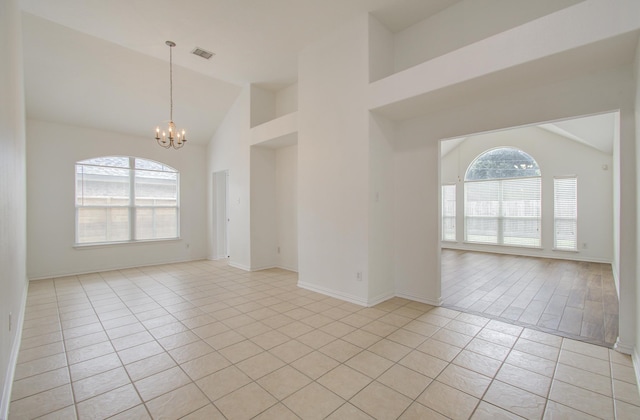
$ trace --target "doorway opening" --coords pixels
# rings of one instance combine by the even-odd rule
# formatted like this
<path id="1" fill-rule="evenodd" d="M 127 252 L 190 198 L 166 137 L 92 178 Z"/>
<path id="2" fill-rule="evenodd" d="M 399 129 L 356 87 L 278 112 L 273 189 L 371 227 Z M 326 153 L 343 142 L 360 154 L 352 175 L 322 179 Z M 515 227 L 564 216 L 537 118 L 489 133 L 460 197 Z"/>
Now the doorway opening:
<path id="1" fill-rule="evenodd" d="M 441 141 L 440 174 L 442 188 L 441 227 L 441 285 L 443 306 L 558 335 L 605 346 L 612 347 L 618 335 L 618 289 L 616 279 L 618 228 L 615 218 L 619 166 L 614 152 L 617 143 L 619 114 L 615 112 L 467 136 Z M 541 172 L 541 191 L 538 204 L 522 195 L 520 190 L 501 188 L 497 197 L 478 197 L 479 181 L 465 176 L 476 159 L 489 151 L 505 147 L 517 148 L 532 156 L 539 163 Z M 514 237 L 538 237 L 536 244 L 508 244 L 504 241 L 478 241 L 479 230 L 484 238 L 492 238 L 492 232 L 508 232 Z M 566 185 L 576 183 L 576 194 L 567 193 Z M 537 224 L 538 232 L 530 231 Z"/>
<path id="2" fill-rule="evenodd" d="M 212 181 L 213 189 L 212 195 L 213 199 L 212 206 L 212 234 L 212 259 L 220 259 L 229 258 L 230 254 L 229 239 L 229 226 L 230 222 L 228 208 L 228 193 L 229 175 L 228 170 L 213 173 L 213 177 Z"/>

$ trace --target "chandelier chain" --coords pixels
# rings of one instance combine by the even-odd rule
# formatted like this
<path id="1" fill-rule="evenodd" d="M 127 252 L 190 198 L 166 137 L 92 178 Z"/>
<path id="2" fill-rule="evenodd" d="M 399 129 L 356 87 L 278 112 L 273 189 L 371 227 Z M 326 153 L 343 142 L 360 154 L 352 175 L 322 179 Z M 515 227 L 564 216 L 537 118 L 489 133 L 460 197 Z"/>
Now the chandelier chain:
<path id="1" fill-rule="evenodd" d="M 170 81 L 169 85 L 170 101 L 170 119 L 168 125 L 168 131 L 161 131 L 159 125 L 156 129 L 155 138 L 158 144 L 164 148 L 168 148 L 172 147 L 176 149 L 183 147 L 187 140 L 185 134 L 185 130 L 178 131 L 173 121 L 173 57 L 172 50 L 176 44 L 172 41 L 166 41 L 165 44 L 171 48 L 169 48 L 170 58 Z"/>
<path id="2" fill-rule="evenodd" d="M 172 52 L 173 46 L 170 46 L 170 97 L 170 121 L 173 121 L 173 99 L 172 95 L 173 89 L 173 83 L 172 62 Z"/>

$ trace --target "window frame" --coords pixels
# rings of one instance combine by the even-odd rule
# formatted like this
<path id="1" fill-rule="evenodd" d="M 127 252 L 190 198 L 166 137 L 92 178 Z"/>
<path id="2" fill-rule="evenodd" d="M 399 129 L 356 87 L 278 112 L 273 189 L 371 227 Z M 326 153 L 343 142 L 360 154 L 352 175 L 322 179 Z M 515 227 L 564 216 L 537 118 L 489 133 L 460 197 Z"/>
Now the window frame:
<path id="1" fill-rule="evenodd" d="M 130 156 L 100 156 L 74 162 L 74 198 L 75 224 L 74 247 L 110 246 L 114 245 L 172 241 L 180 240 L 180 172 L 167 164 L 150 159 Z M 85 205 L 79 204 L 78 188 L 84 181 L 78 182 L 78 166 L 89 166 L 116 169 L 127 172 L 128 186 L 128 205 Z M 116 208 L 127 209 L 128 239 L 108 240 L 88 242 L 80 242 L 79 213 L 82 208 L 90 208 L 110 210 Z M 175 205 L 140 205 L 136 203 L 136 176 L 137 172 L 158 172 L 175 174 L 175 186 L 176 190 Z M 137 223 L 138 209 L 150 209 L 157 209 L 170 208 L 175 209 L 175 236 L 155 238 L 147 238 L 137 239 Z M 128 159 L 128 168 L 96 164 L 90 161 L 107 158 Z M 162 166 L 163 170 L 136 167 L 136 161 L 143 161 Z M 109 224 L 107 223 L 104 230 L 108 230 Z M 84 200 L 84 190 L 81 198 Z"/>
<path id="2" fill-rule="evenodd" d="M 466 244 L 481 245 L 487 245 L 511 247 L 519 247 L 533 249 L 543 249 L 542 210 L 542 196 L 543 198 L 542 174 L 539 166 L 536 160 L 530 154 L 519 148 L 510 146 L 502 146 L 485 150 L 474 158 L 467 168 L 463 184 L 464 192 L 463 204 L 464 208 L 464 241 Z M 533 176 L 514 176 L 495 178 L 473 179 L 468 179 L 468 176 L 473 167 L 483 156 L 500 149 L 511 149 L 524 154 L 534 162 L 539 175 Z M 538 203 L 537 216 L 504 216 L 504 183 L 509 182 L 527 179 L 537 179 L 539 187 L 538 194 L 539 199 Z M 484 217 L 479 215 L 474 216 L 469 214 L 468 198 L 469 190 L 468 186 L 474 183 L 495 183 L 497 187 L 498 201 L 497 215 Z M 506 220 L 510 220 L 537 221 L 537 244 L 533 245 L 522 244 L 506 243 L 504 233 Z M 496 242 L 486 241 L 475 241 L 469 239 L 469 222 L 470 218 L 477 219 L 495 220 L 497 224 L 495 234 Z M 528 170 L 533 168 L 523 168 Z"/>
<path id="3" fill-rule="evenodd" d="M 571 252 L 579 252 L 580 248 L 579 246 L 578 227 L 578 212 L 579 208 L 578 203 L 578 179 L 577 175 L 566 175 L 564 176 L 554 176 L 553 181 L 554 188 L 553 193 L 554 206 L 553 213 L 553 227 L 554 231 L 553 248 L 554 251 Z M 562 180 L 568 180 L 570 179 L 574 180 L 575 194 L 575 207 L 574 209 L 575 217 L 557 217 L 558 212 L 557 188 L 556 182 Z M 559 247 L 558 244 L 558 235 L 557 221 L 574 221 L 575 237 L 575 248 Z"/>
<path id="4" fill-rule="evenodd" d="M 446 183 L 441 185 L 441 241 L 446 242 L 457 242 L 457 183 Z M 453 189 L 453 215 L 445 215 L 445 188 L 449 187 Z M 445 238 L 445 218 L 453 220 L 453 239 Z"/>

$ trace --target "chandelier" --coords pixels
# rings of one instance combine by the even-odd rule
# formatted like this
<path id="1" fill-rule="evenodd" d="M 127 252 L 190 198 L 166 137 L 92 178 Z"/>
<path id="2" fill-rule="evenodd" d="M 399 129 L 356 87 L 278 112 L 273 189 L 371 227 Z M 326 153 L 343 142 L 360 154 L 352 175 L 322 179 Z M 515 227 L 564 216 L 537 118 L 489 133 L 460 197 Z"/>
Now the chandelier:
<path id="1" fill-rule="evenodd" d="M 156 128 L 155 137 L 159 145 L 165 148 L 173 147 L 175 149 L 179 149 L 184 146 L 187 140 L 185 136 L 185 130 L 178 131 L 173 121 L 173 93 L 172 70 L 172 48 L 177 45 L 171 41 L 166 41 L 165 43 L 168 47 L 169 45 L 170 55 L 170 118 L 167 131 L 161 131 L 159 126 Z"/>

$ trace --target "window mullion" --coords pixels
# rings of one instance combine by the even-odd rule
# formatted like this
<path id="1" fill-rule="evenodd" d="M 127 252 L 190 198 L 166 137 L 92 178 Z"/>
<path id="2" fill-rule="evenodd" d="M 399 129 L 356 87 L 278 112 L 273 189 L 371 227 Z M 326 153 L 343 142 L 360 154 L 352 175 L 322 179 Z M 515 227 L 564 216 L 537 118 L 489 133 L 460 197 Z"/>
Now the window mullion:
<path id="1" fill-rule="evenodd" d="M 131 242 L 160 239 L 174 239 L 179 237 L 179 172 L 172 168 L 149 161 L 132 157 L 107 156 L 84 161 L 76 162 L 75 179 L 75 241 L 76 245 Z"/>
<path id="2" fill-rule="evenodd" d="M 503 226 L 504 220 L 503 215 L 504 217 L 503 210 L 504 212 L 503 202 L 504 198 L 503 193 L 503 180 L 498 181 L 499 189 L 499 197 L 498 204 L 499 202 L 498 215 L 498 232 L 497 236 L 498 244 L 503 245 L 504 243 L 504 237 L 503 239 L 504 230 Z"/>
<path id="3" fill-rule="evenodd" d="M 130 156 L 129 161 L 129 182 L 130 186 L 129 191 L 129 214 L 130 236 L 130 240 L 136 240 L 136 220 L 135 197 L 135 158 Z"/>

